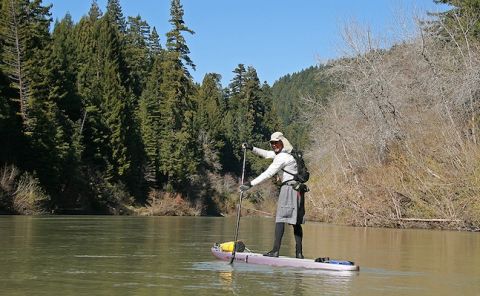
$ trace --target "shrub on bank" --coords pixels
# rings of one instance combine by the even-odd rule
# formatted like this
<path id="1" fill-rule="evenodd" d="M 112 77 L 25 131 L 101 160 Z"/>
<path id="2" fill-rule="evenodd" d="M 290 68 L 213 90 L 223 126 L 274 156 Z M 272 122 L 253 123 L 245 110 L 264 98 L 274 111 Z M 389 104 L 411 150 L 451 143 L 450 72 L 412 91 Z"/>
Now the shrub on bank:
<path id="1" fill-rule="evenodd" d="M 135 214 L 143 216 L 197 216 L 201 214 L 201 209 L 193 205 L 184 198 L 178 193 L 170 193 L 157 190 L 152 190 L 149 194 L 146 206 L 135 210 Z"/>
<path id="2" fill-rule="evenodd" d="M 41 214 L 45 212 L 45 206 L 49 199 L 48 195 L 42 189 L 38 180 L 30 174 L 26 172 L 22 173 L 13 165 L 5 166 L 1 169 L 0 176 L 0 210 L 3 210 L 8 213 L 17 214 L 30 215 Z"/>

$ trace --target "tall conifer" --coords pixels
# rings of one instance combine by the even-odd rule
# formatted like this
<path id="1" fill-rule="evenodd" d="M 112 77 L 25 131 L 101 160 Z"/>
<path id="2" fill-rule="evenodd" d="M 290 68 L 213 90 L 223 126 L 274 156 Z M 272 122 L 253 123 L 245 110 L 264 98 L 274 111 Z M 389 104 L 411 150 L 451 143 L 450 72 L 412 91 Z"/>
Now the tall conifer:
<path id="1" fill-rule="evenodd" d="M 152 31 L 149 36 L 148 43 L 151 61 L 154 57 L 159 54 L 162 49 L 160 42 L 160 38 L 157 32 L 155 27 L 153 27 Z"/>
<path id="2" fill-rule="evenodd" d="M 39 66 L 36 63 L 39 58 L 41 49 L 45 47 L 49 39 L 49 32 L 50 18 L 49 7 L 45 7 L 41 5 L 41 0 L 30 1 L 26 0 L 5 0 L 1 3 L 0 20 L 0 31 L 4 44 L 2 54 L 2 69 L 10 79 L 13 85 L 18 91 L 18 96 L 14 99 L 18 104 L 18 113 L 22 118 L 27 134 L 31 128 L 28 114 L 30 95 L 33 79 L 30 73 L 33 67 Z"/>
<path id="3" fill-rule="evenodd" d="M 132 91 L 135 97 L 139 98 L 143 89 L 144 89 L 149 70 L 151 67 L 151 61 L 149 58 L 149 50 L 148 45 L 150 34 L 150 27 L 146 21 L 142 20 L 140 16 L 128 18 L 128 27 L 125 39 L 125 59 L 129 72 L 129 78 Z"/>
<path id="4" fill-rule="evenodd" d="M 108 0 L 107 5 L 107 13 L 111 19 L 111 20 L 117 27 L 120 33 L 124 34 L 125 33 L 126 33 L 127 28 L 127 24 L 124 16 L 122 10 L 119 0 Z"/>
<path id="5" fill-rule="evenodd" d="M 186 74 L 190 77 L 190 74 L 186 67 L 189 66 L 195 71 L 195 65 L 189 56 L 190 52 L 189 48 L 186 43 L 185 39 L 182 32 L 186 32 L 194 35 L 194 31 L 188 28 L 185 24 L 183 19 L 184 13 L 183 7 L 180 2 L 180 0 L 172 0 L 171 2 L 170 17 L 171 15 L 170 22 L 173 26 L 172 30 L 167 33 L 167 40 L 166 44 L 167 50 L 177 53 L 180 63 Z"/>
<path id="6" fill-rule="evenodd" d="M 234 70 L 235 75 L 229 85 L 228 110 L 231 121 L 227 123 L 229 132 L 227 136 L 232 146 L 233 151 L 232 152 L 235 159 L 235 163 L 241 162 L 242 153 L 241 152 L 241 143 L 247 141 L 251 141 L 250 135 L 253 124 L 253 117 L 248 117 L 248 102 L 246 102 L 246 97 L 245 93 L 246 89 L 246 70 L 243 64 L 239 64 Z"/>
<path id="7" fill-rule="evenodd" d="M 145 89 L 142 94 L 139 104 L 138 112 L 138 116 L 140 124 L 140 130 L 147 160 L 145 171 L 147 181 L 156 186 L 160 184 L 161 180 L 160 165 L 160 150 L 161 134 L 160 136 L 161 127 L 160 123 L 161 109 L 160 103 L 163 98 L 159 87 L 162 83 L 163 79 L 162 60 L 160 55 L 156 55 L 152 68 L 149 74 Z"/>
<path id="8" fill-rule="evenodd" d="M 217 171 L 221 169 L 220 158 L 220 150 L 223 148 L 225 139 L 223 135 L 224 133 L 223 120 L 226 109 L 225 100 L 220 82 L 221 78 L 219 74 L 210 73 L 205 75 L 201 86 L 196 97 L 197 105 L 196 119 L 199 132 L 203 164 L 208 170 Z"/>
<path id="9" fill-rule="evenodd" d="M 194 113 L 195 107 L 192 99 L 193 91 L 193 83 L 186 66 L 195 67 L 188 55 L 189 50 L 182 35 L 183 31 L 194 33 L 183 22 L 183 9 L 179 0 L 171 0 L 171 18 L 172 30 L 167 33 L 167 51 L 164 56 L 162 64 L 163 79 L 160 89 L 162 96 L 160 104 L 162 113 L 160 119 L 161 136 L 160 151 L 160 169 L 167 182 L 169 189 L 179 188 L 183 186 L 189 177 L 197 172 L 199 160 L 197 142 L 197 134 L 194 123 Z"/>
<path id="10" fill-rule="evenodd" d="M 100 20 L 100 29 L 98 42 L 98 50 L 102 63 L 101 67 L 102 77 L 101 81 L 102 99 L 101 106 L 103 117 L 109 132 L 108 149 L 111 153 L 109 156 L 108 175 L 115 180 L 124 175 L 131 165 L 131 159 L 126 145 L 128 129 L 132 127 L 126 125 L 127 116 L 129 116 L 127 92 L 120 75 L 122 60 L 119 34 L 117 29 L 112 23 L 108 17 Z"/>
<path id="11" fill-rule="evenodd" d="M 82 155 L 83 163 L 94 170 L 103 172 L 107 169 L 109 152 L 107 143 L 108 133 L 108 129 L 103 118 L 101 81 L 103 70 L 98 42 L 100 29 L 99 23 L 102 16 L 102 13 L 95 0 L 94 0 L 87 16 L 82 17 L 78 24 L 74 27 L 74 37 L 76 46 L 77 80 L 77 91 L 82 99 L 82 104 L 84 107 L 82 111 L 82 124 L 81 129 L 84 146 L 85 148 Z"/>

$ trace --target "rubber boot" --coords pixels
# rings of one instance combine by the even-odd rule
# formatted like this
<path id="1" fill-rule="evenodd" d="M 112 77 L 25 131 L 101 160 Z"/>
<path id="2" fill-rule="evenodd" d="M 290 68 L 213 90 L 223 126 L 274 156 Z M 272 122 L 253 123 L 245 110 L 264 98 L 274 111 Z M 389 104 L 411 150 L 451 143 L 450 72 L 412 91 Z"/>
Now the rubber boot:
<path id="1" fill-rule="evenodd" d="M 300 259 L 304 259 L 304 257 L 302 253 L 302 252 L 301 248 L 299 251 L 297 248 L 296 253 L 296 258 Z"/>
<path id="2" fill-rule="evenodd" d="M 295 225 L 293 225 L 294 231 L 295 240 L 296 244 L 296 258 L 300 259 L 304 259 L 302 248 L 303 231 L 300 223 Z"/>
<path id="3" fill-rule="evenodd" d="M 276 223 L 275 230 L 275 238 L 274 245 L 272 250 L 264 254 L 264 256 L 273 257 L 277 257 L 279 256 L 279 252 L 284 231 L 284 223 Z"/>
<path id="4" fill-rule="evenodd" d="M 274 257 L 279 257 L 279 251 L 272 250 L 268 252 L 262 255 L 265 255 L 263 256 Z"/>

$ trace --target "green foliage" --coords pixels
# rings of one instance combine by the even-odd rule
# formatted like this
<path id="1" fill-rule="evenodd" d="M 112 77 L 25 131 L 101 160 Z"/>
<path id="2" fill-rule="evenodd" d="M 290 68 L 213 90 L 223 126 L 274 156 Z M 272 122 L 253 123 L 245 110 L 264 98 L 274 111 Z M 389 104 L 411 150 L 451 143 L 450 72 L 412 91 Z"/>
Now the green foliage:
<path id="1" fill-rule="evenodd" d="M 160 38 L 157 32 L 155 27 L 154 27 L 149 35 L 147 45 L 148 43 L 149 54 L 150 60 L 153 61 L 156 56 L 161 53 L 162 48 L 160 42 Z"/>
<path id="2" fill-rule="evenodd" d="M 196 96 L 196 101 L 197 109 L 195 123 L 199 136 L 199 143 L 201 147 L 200 153 L 202 153 L 203 167 L 208 170 L 215 172 L 219 172 L 221 168 L 220 157 L 220 150 L 223 148 L 225 140 L 224 136 L 225 132 L 223 124 L 223 115 L 226 110 L 226 103 L 220 82 L 221 76 L 214 73 L 206 74 Z"/>
<path id="3" fill-rule="evenodd" d="M 478 40 L 480 37 L 480 0 L 433 0 L 437 4 L 444 4 L 448 5 L 449 9 L 442 12 L 430 12 L 431 19 L 421 22 L 424 30 L 436 37 L 436 39 L 446 43 L 450 43 L 458 46 L 469 43 L 470 38 Z"/>
<path id="4" fill-rule="evenodd" d="M 257 146 L 267 148 L 265 146 L 271 133 L 281 129 L 277 119 L 278 117 L 271 98 L 271 89 L 266 85 L 261 86 L 260 81 L 254 68 L 250 66 L 245 69 L 244 64 L 239 64 L 234 71 L 235 75 L 226 91 L 227 111 L 223 123 L 225 131 L 226 144 L 223 149 L 223 166 L 228 171 L 240 172 L 241 168 L 243 153 L 240 146 L 244 142 L 249 142 Z M 253 174 L 258 174 L 265 166 L 266 162 L 260 158 L 249 159 L 247 161 L 247 171 Z"/>
<path id="5" fill-rule="evenodd" d="M 74 45 L 72 36 L 73 26 L 70 16 L 67 15 L 64 20 L 56 24 L 52 36 L 52 40 L 44 52 L 44 57 L 37 62 L 38 67 L 32 69 L 32 81 L 30 106 L 31 110 L 30 114 L 31 122 L 33 122 L 30 139 L 31 143 L 31 165 L 38 174 L 41 182 L 54 197 L 60 194 L 59 190 L 68 182 L 71 168 L 78 165 L 81 147 L 74 145 L 73 137 L 75 133 L 75 122 L 80 119 L 81 100 L 75 89 L 74 55 L 72 56 Z"/>
<path id="6" fill-rule="evenodd" d="M 212 73 L 206 75 L 201 85 L 194 84 L 189 71 L 196 68 L 190 57 L 190 51 L 183 34 L 195 34 L 183 21 L 184 11 L 179 0 L 171 0 L 170 18 L 171 30 L 167 33 L 164 47 L 158 32 L 139 16 L 124 18 L 119 0 L 108 0 L 105 15 L 94 0 L 88 13 L 75 24 L 69 14 L 55 23 L 50 33 L 50 7 L 43 7 L 40 0 L 1 0 L 0 13 L 0 56 L 2 60 L 0 71 L 0 137 L 9 139 L 5 145 L 0 145 L 0 163 L 14 163 L 32 177 L 34 187 L 51 197 L 42 203 L 44 208 L 61 213 L 73 209 L 115 214 L 129 212 L 128 207 L 134 202 L 144 203 L 150 190 L 166 190 L 187 198 L 189 203 L 206 205 L 197 210 L 210 212 L 216 207 L 211 205 L 214 196 L 227 194 L 214 188 L 223 175 L 240 174 L 243 154 L 240 144 L 245 141 L 264 147 L 270 134 L 277 130 L 287 131 L 288 127 L 278 117 L 273 89 L 266 83 L 262 85 L 254 67 L 241 64 L 234 70 L 236 75 L 227 88 L 222 88 L 220 75 Z M 248 172 L 259 173 L 266 166 L 266 162 L 248 159 Z M 2 194 L 3 208 L 13 209 L 12 203 L 6 207 Z"/>
<path id="7" fill-rule="evenodd" d="M 309 126 L 302 117 L 301 108 L 308 110 L 312 107 L 302 102 L 302 98 L 307 97 L 322 105 L 327 104 L 326 97 L 335 90 L 335 84 L 323 75 L 328 66 L 312 66 L 300 72 L 286 75 L 274 83 L 271 89 L 272 95 L 273 105 L 281 121 L 282 130 L 288 135 L 293 145 L 299 149 L 304 149 L 308 147 L 309 141 Z"/>
<path id="8" fill-rule="evenodd" d="M 192 83 L 181 63 L 179 53 L 174 51 L 168 51 L 162 63 L 163 80 L 159 86 L 159 91 L 162 98 L 160 102 L 160 108 L 161 112 L 159 120 L 161 141 L 160 142 L 160 170 L 166 180 L 169 187 L 178 188 L 184 184 L 190 174 L 194 174 L 198 165 L 198 156 L 195 132 L 193 124 L 193 118 L 194 108 L 192 96 Z"/>
<path id="9" fill-rule="evenodd" d="M 107 12 L 106 14 L 109 19 L 111 23 L 116 25 L 119 32 L 124 33 L 126 32 L 126 29 L 127 25 L 125 19 L 123 15 L 122 9 L 118 0 L 108 0 L 107 5 Z"/>
<path id="10" fill-rule="evenodd" d="M 432 15 L 437 16 L 430 24 L 437 30 L 437 34 L 446 36 L 453 34 L 457 37 L 461 37 L 460 40 L 464 38 L 464 34 L 478 38 L 480 37 L 480 22 L 479 18 L 480 14 L 480 0 L 434 0 L 435 3 L 440 4 L 447 4 L 452 8 L 442 13 L 432 13 Z"/>
<path id="11" fill-rule="evenodd" d="M 0 34 L 3 43 L 2 54 L 2 70 L 10 78 L 13 87 L 19 93 L 12 99 L 19 104 L 17 111 L 22 118 L 22 122 L 24 126 L 24 131 L 28 134 L 32 128 L 28 112 L 29 112 L 30 89 L 33 78 L 30 74 L 38 66 L 37 62 L 41 61 L 43 48 L 49 43 L 49 34 L 48 27 L 50 23 L 50 18 L 49 7 L 43 7 L 40 0 L 31 1 L 23 0 L 4 0 L 1 5 L 0 18 Z"/>
<path id="12" fill-rule="evenodd" d="M 120 42 L 117 29 L 111 23 L 107 17 L 99 21 L 100 27 L 98 48 L 102 65 L 100 69 L 103 78 L 100 82 L 100 87 L 102 94 L 102 100 L 100 106 L 102 113 L 103 120 L 108 131 L 108 140 L 105 144 L 110 151 L 107 168 L 107 177 L 117 180 L 126 174 L 131 165 L 129 152 L 126 144 L 127 130 L 129 127 L 125 124 L 129 113 L 127 101 L 128 97 L 121 74 L 123 60 L 120 54 Z"/>
<path id="13" fill-rule="evenodd" d="M 162 77 L 161 61 L 160 56 L 157 56 L 154 62 L 147 81 L 146 87 L 142 94 L 139 104 L 137 115 L 139 122 L 141 136 L 145 151 L 146 157 L 146 177 L 149 182 L 157 182 L 160 178 L 160 170 L 159 166 L 160 156 L 160 149 L 159 145 L 160 135 L 160 117 L 161 111 L 160 106 L 160 102 L 162 98 L 158 87 L 161 83 Z"/>
<path id="14" fill-rule="evenodd" d="M 126 42 L 125 49 L 125 61 L 129 70 L 129 84 L 131 85 L 133 93 L 136 97 L 140 96 L 142 91 L 145 87 L 146 81 L 150 67 L 151 62 L 149 54 L 149 49 L 148 47 L 150 35 L 150 27 L 147 22 L 142 20 L 140 16 L 134 17 L 129 17 L 127 33 L 125 38 Z"/>
<path id="15" fill-rule="evenodd" d="M 186 66 L 190 66 L 195 71 L 195 65 L 189 56 L 190 51 L 182 34 L 182 32 L 186 32 L 194 35 L 194 31 L 188 28 L 185 24 L 183 18 L 184 13 L 183 8 L 179 0 L 171 0 L 171 6 L 170 13 L 171 17 L 170 22 L 173 28 L 166 34 L 167 38 L 166 46 L 168 51 L 172 52 L 176 52 L 178 55 L 178 60 L 184 70 L 186 75 L 190 77 L 189 71 L 186 68 Z"/>

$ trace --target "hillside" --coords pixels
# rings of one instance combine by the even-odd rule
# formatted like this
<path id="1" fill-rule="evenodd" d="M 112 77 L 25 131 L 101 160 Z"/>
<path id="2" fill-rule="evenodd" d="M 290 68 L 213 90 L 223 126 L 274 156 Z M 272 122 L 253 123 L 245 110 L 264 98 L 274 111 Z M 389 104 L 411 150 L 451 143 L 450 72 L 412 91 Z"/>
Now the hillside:
<path id="1" fill-rule="evenodd" d="M 306 112 L 312 108 L 311 103 L 307 103 L 307 98 L 322 106 L 326 104 L 328 95 L 332 93 L 333 88 L 333 84 L 325 74 L 328 66 L 313 66 L 298 72 L 286 75 L 282 77 L 274 83 L 271 89 L 274 106 L 285 129 L 285 133 L 291 136 L 293 141 L 302 149 L 306 149 L 309 144 L 309 125 L 305 123 Z"/>

